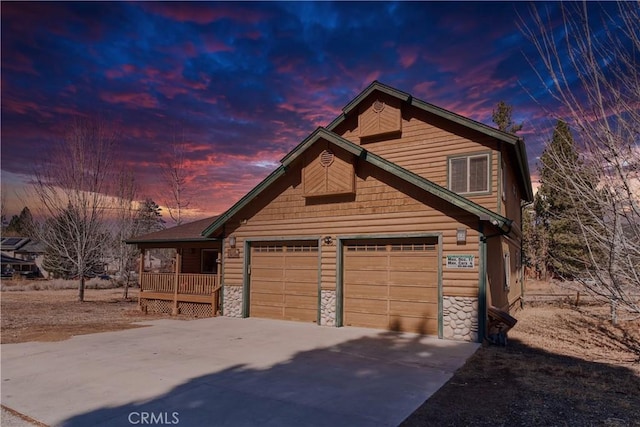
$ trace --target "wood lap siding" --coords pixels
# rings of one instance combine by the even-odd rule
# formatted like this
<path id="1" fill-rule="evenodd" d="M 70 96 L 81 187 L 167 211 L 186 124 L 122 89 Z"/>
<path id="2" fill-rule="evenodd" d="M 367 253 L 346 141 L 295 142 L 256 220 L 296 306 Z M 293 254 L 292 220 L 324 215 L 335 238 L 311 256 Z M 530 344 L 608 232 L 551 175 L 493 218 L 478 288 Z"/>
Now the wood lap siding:
<path id="1" fill-rule="evenodd" d="M 495 140 L 489 136 L 481 135 L 460 126 L 453 125 L 440 118 L 415 109 L 411 110 L 414 115 L 404 112 L 403 117 L 401 136 L 376 142 L 361 142 L 359 135 L 358 123 L 357 118 L 351 118 L 333 130 L 346 139 L 356 144 L 361 145 L 368 150 L 443 187 L 448 188 L 447 172 L 448 168 L 448 157 L 452 156 L 492 151 L 490 163 L 491 193 L 478 196 L 468 196 L 469 199 L 487 208 L 497 212 L 497 188 L 499 164 L 499 157 Z"/>
<path id="2" fill-rule="evenodd" d="M 237 229 L 227 231 L 236 235 L 241 257 L 225 259 L 225 284 L 240 286 L 243 282 L 243 238 L 262 239 L 272 237 L 294 236 L 299 237 L 307 236 L 314 237 L 368 234 L 372 235 L 389 234 L 442 233 L 444 253 L 468 253 L 477 255 L 478 247 L 477 218 L 460 209 L 454 207 L 367 163 L 356 165 L 356 195 L 350 200 L 333 201 L 330 197 L 320 202 L 308 203 L 304 196 L 300 178 L 301 164 L 294 166 L 254 203 L 239 212 L 228 224 L 237 224 Z M 477 296 L 478 274 L 477 269 L 464 271 L 448 271 L 443 268 L 443 285 L 446 295 Z M 321 245 L 322 289 L 336 289 L 336 249 L 334 245 Z M 468 229 L 467 244 L 462 246 L 456 244 L 456 230 L 460 226 Z M 247 219 L 247 224 L 240 225 L 241 219 Z"/>

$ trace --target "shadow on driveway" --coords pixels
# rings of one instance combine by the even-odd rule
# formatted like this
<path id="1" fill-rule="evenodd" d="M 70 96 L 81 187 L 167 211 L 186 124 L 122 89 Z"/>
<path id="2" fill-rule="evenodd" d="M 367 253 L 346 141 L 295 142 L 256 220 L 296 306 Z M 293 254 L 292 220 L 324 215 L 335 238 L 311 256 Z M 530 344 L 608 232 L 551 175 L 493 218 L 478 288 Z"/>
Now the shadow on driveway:
<path id="1" fill-rule="evenodd" d="M 473 344 L 455 343 L 409 334 L 382 332 L 377 335 L 365 336 L 328 347 L 298 352 L 288 360 L 264 369 L 239 364 L 220 371 L 191 379 L 165 393 L 150 400 L 132 402 L 121 406 L 100 408 L 67 419 L 60 424 L 67 427 L 83 426 L 179 425 L 188 426 L 396 426 L 401 422 L 451 377 L 453 373 L 476 348 Z"/>

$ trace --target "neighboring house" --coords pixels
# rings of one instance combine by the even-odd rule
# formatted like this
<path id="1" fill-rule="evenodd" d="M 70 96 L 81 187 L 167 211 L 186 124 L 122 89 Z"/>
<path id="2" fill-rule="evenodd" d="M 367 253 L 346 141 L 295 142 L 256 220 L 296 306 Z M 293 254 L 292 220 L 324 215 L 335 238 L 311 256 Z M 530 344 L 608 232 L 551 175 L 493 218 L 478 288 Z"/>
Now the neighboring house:
<path id="1" fill-rule="evenodd" d="M 44 257 L 45 249 L 42 243 L 26 237 L 5 237 L 0 240 L 0 249 L 3 256 L 2 267 L 3 271 L 10 270 L 21 273 L 26 276 L 42 275 L 46 278 L 48 273 L 42 268 Z"/>
<path id="2" fill-rule="evenodd" d="M 204 265 L 203 248 L 221 256 L 213 293 L 222 286 L 221 314 L 238 317 L 260 317 L 311 322 L 329 326 L 358 326 L 424 333 L 452 339 L 482 340 L 487 330 L 487 311 L 491 305 L 507 312 L 519 307 L 523 291 L 521 257 L 521 203 L 533 198 L 524 144 L 520 138 L 427 103 L 375 81 L 343 109 L 343 113 L 325 128 L 318 128 L 281 160 L 280 166 L 221 216 L 171 229 L 156 242 L 149 235 L 128 241 L 142 247 L 179 247 L 176 263 L 178 275 Z M 146 299 L 143 291 L 140 303 L 146 307 L 152 305 L 153 298 Z M 188 281 L 175 279 L 173 287 L 186 287 Z"/>

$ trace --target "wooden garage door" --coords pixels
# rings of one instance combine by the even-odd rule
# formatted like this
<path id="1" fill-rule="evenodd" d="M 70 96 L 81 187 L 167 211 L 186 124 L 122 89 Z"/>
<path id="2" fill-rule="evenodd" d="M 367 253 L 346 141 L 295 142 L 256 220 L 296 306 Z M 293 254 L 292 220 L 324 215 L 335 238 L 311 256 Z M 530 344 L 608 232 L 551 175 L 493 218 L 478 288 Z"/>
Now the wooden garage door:
<path id="1" fill-rule="evenodd" d="M 437 241 L 433 240 L 420 241 L 406 240 L 402 241 L 372 241 L 354 242 L 346 245 L 344 255 L 344 324 L 348 325 L 414 332 L 437 335 L 438 331 L 438 260 Z"/>
<path id="2" fill-rule="evenodd" d="M 303 243 L 262 243 L 252 245 L 250 283 L 250 316 L 268 318 L 313 322 L 317 322 L 318 304 L 318 250 L 317 243 L 301 242 Z"/>

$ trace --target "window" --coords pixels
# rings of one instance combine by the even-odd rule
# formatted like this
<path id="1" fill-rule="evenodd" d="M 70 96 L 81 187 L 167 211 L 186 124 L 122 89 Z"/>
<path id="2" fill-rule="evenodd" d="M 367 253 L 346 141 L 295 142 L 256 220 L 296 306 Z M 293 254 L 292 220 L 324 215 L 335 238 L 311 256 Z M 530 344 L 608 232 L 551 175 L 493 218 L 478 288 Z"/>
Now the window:
<path id="1" fill-rule="evenodd" d="M 482 154 L 480 155 L 473 155 L 462 157 L 458 157 L 449 159 L 449 186 L 450 190 L 459 193 L 464 193 L 489 192 L 489 154 Z"/>
<path id="2" fill-rule="evenodd" d="M 201 251 L 202 263 L 202 273 L 217 273 L 217 264 L 218 252 L 214 250 L 204 249 Z"/>

